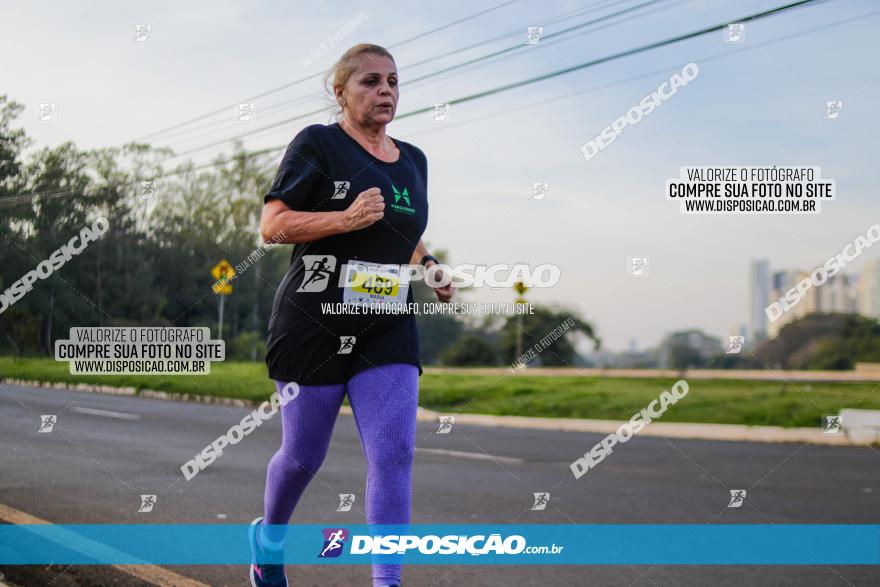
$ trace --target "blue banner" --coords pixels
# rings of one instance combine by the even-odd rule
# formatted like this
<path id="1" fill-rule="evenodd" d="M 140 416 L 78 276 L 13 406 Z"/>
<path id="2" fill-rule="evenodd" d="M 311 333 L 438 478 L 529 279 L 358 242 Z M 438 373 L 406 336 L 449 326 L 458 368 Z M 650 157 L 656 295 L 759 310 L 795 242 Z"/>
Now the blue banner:
<path id="1" fill-rule="evenodd" d="M 391 562 L 406 564 L 673 565 L 880 565 L 880 525 L 839 524 L 805 525 L 662 524 L 644 525 L 451 525 L 413 524 L 407 526 L 369 525 L 289 525 L 283 555 L 286 564 L 365 564 Z M 0 525 L 0 565 L 48 564 L 249 564 L 252 558 L 247 525 L 205 524 L 197 525 Z"/>

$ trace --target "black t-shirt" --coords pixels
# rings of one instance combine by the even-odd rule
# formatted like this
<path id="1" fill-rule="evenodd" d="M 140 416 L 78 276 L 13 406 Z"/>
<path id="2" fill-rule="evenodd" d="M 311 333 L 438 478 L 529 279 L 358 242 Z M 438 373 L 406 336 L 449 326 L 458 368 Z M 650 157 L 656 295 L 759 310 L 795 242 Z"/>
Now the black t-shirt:
<path id="1" fill-rule="evenodd" d="M 426 227 L 428 218 L 427 187 L 427 161 L 423 152 L 411 144 L 394 139 L 400 153 L 398 160 L 392 163 L 384 162 L 371 154 L 337 124 L 311 125 L 299 132 L 287 148 L 274 182 L 263 200 L 278 199 L 294 210 L 316 212 L 341 211 L 347 209 L 358 195 L 369 188 L 378 187 L 385 199 L 384 217 L 367 228 L 294 245 L 290 266 L 276 293 L 269 325 L 266 360 L 270 378 L 305 385 L 326 385 L 346 382 L 357 372 L 382 364 L 401 362 L 417 365 L 421 374 L 418 333 L 415 317 L 409 313 L 365 313 L 360 315 L 325 313 L 326 304 L 342 304 L 350 296 L 364 296 L 364 286 L 390 301 L 389 292 L 395 293 L 397 303 L 412 302 L 411 286 L 406 290 L 386 288 L 389 265 L 407 265 Z M 341 287 L 349 278 L 347 269 L 356 260 L 361 280 L 373 270 L 373 278 L 360 282 L 361 288 Z"/>

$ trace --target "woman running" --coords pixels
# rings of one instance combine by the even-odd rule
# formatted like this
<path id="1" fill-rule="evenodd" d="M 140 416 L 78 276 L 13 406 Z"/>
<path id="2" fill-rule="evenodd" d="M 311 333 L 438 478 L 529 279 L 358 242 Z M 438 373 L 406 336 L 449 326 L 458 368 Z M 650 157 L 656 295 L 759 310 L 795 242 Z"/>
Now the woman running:
<path id="1" fill-rule="evenodd" d="M 368 465 L 365 504 L 368 524 L 409 524 L 411 505 L 411 472 L 414 449 L 420 363 L 418 330 L 413 313 L 375 313 L 346 314 L 330 310 L 340 304 L 406 304 L 414 301 L 402 266 L 422 264 L 426 269 L 437 263 L 420 240 L 428 220 L 426 156 L 417 146 L 386 136 L 386 125 L 394 119 L 399 96 L 396 62 L 386 49 L 372 44 L 359 44 L 345 52 L 326 77 L 339 108 L 336 124 L 312 125 L 301 130 L 289 145 L 269 192 L 265 196 L 260 231 L 265 242 L 282 233 L 285 243 L 295 243 L 289 269 L 278 288 L 269 325 L 266 359 L 270 378 L 275 380 L 279 395 L 290 381 L 298 384 L 301 393 L 281 408 L 283 431 L 281 447 L 268 464 L 263 515 L 251 524 L 251 545 L 255 557 L 249 573 L 254 587 L 288 585 L 282 564 L 256 564 L 258 551 L 269 560 L 278 560 L 291 516 L 304 490 L 325 459 L 339 407 L 347 393 Z M 373 587 L 401 585 L 399 564 L 373 564 Z M 434 289 L 440 302 L 450 301 L 454 293 L 453 284 Z"/>

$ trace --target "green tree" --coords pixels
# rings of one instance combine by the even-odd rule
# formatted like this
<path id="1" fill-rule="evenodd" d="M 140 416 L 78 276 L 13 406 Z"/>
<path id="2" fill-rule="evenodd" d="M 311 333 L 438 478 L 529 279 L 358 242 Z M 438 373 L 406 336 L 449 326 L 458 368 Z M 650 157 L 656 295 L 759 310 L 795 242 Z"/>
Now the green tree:
<path id="1" fill-rule="evenodd" d="M 94 220 L 88 192 L 91 182 L 87 166 L 89 158 L 70 141 L 53 148 L 44 148 L 34 154 L 24 168 L 26 191 L 34 195 L 25 203 L 15 207 L 16 215 L 20 221 L 12 236 L 18 241 L 17 249 L 30 260 L 31 270 Z M 84 268 L 93 264 L 94 249 L 87 248 L 53 273 L 51 278 L 35 282 L 33 290 L 26 295 L 28 306 L 40 308 L 42 317 L 40 345 L 45 355 L 52 356 L 56 332 L 63 332 L 73 319 L 91 299 L 82 290 Z"/>
<path id="2" fill-rule="evenodd" d="M 554 341 L 550 341 L 545 348 L 542 343 L 538 348 L 541 366 L 572 366 L 577 353 L 572 340 L 574 333 L 581 333 L 593 341 L 595 349 L 600 349 L 601 341 L 595 334 L 593 326 L 577 315 L 577 312 L 561 308 L 553 308 L 533 304 L 534 314 L 525 314 L 520 317 L 515 315 L 507 317 L 499 335 L 501 355 L 505 364 L 510 364 L 517 360 L 517 334 L 520 330 L 519 321 L 521 317 L 522 352 L 532 348 L 557 328 L 567 328 L 563 324 L 569 319 L 575 323 Z"/>
<path id="3" fill-rule="evenodd" d="M 15 306 L 8 309 L 0 315 L 0 329 L 11 346 L 15 354 L 20 357 L 24 355 L 25 350 L 29 347 L 36 347 L 39 341 L 40 317 L 31 313 L 30 308 Z"/>
<path id="4" fill-rule="evenodd" d="M 457 340 L 444 351 L 441 358 L 441 364 L 455 366 L 489 366 L 498 364 L 497 350 L 491 341 L 476 333 L 468 333 Z"/>
<path id="5" fill-rule="evenodd" d="M 24 109 L 24 105 L 18 102 L 10 101 L 7 95 L 0 95 L 0 205 L 3 205 L 3 199 L 16 195 L 23 188 L 22 166 L 21 155 L 24 149 L 31 145 L 32 141 L 22 128 L 12 128 L 13 123 Z M 3 218 L 8 221 L 9 217 L 4 214 Z"/>
<path id="6" fill-rule="evenodd" d="M 855 314 L 833 313 L 813 313 L 783 326 L 777 337 L 762 344 L 756 351 L 756 355 L 771 367 L 784 369 L 833 370 L 853 369 L 856 362 L 880 362 L 880 323 L 875 319 Z"/>
<path id="7" fill-rule="evenodd" d="M 0 292 L 4 291 L 23 275 L 27 270 L 24 256 L 20 253 L 22 232 L 19 226 L 27 216 L 20 211 L 21 202 L 27 200 L 20 195 L 24 190 L 23 163 L 20 155 L 32 142 L 23 129 L 12 126 L 24 108 L 23 104 L 9 100 L 7 95 L 0 95 L 0 237 Z M 0 328 L 4 333 L 3 342 L 8 342 L 15 353 L 22 356 L 27 344 L 37 344 L 39 329 L 39 317 L 32 314 L 29 308 L 22 304 L 5 310 L 0 316 Z"/>

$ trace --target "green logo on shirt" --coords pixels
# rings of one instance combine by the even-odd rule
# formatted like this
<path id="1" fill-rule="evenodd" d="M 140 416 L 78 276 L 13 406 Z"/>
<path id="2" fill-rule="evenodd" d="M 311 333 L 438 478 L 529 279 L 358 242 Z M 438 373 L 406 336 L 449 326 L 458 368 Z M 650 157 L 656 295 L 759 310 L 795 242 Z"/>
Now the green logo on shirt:
<path id="1" fill-rule="evenodd" d="M 415 210 L 412 206 L 408 192 L 408 188 L 404 188 L 401 193 L 392 183 L 392 188 L 394 196 L 394 204 L 391 205 L 391 208 L 399 212 L 407 214 L 415 214 Z M 406 205 L 400 205 L 399 203 L 402 198 Z"/>

